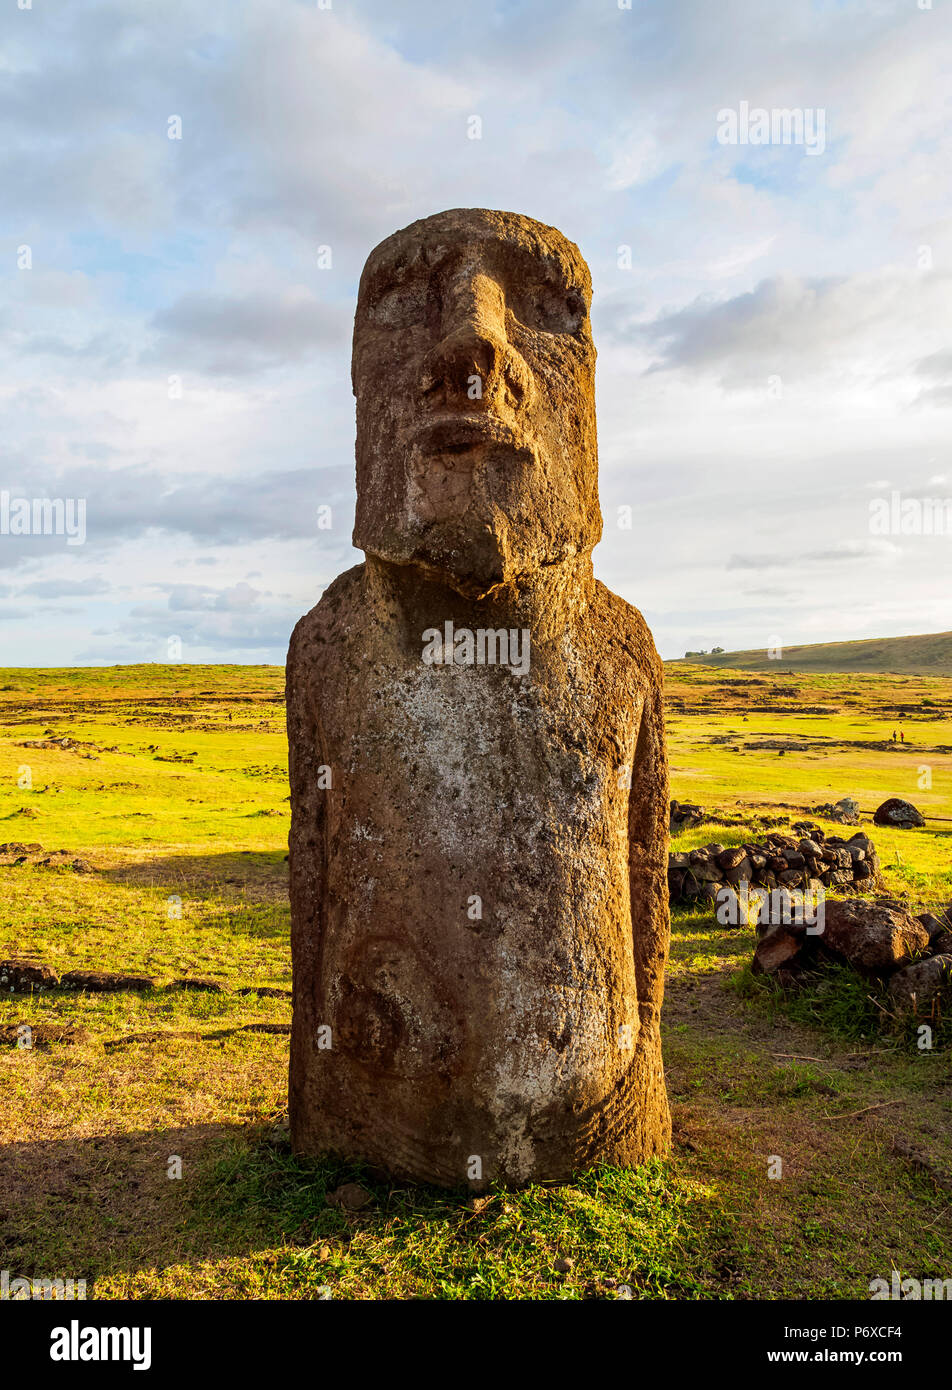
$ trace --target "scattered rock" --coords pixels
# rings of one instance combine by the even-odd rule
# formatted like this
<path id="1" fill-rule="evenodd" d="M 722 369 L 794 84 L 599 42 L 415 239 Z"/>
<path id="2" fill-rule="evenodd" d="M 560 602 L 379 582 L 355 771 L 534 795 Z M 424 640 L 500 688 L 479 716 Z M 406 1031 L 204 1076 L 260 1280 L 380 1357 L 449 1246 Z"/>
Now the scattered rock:
<path id="1" fill-rule="evenodd" d="M 890 798 L 881 804 L 874 814 L 874 822 L 879 825 L 908 829 L 924 827 L 926 823 L 925 818 L 913 804 L 898 798 Z"/>
<path id="2" fill-rule="evenodd" d="M 687 828 L 691 828 L 700 824 L 706 819 L 706 814 L 702 807 L 689 803 L 682 803 L 672 799 L 670 804 L 669 821 L 670 834 L 675 835 Z"/>
<path id="3" fill-rule="evenodd" d="M 802 836 L 807 837 L 816 844 L 822 845 L 825 838 L 825 833 L 822 828 L 813 822 L 805 821 L 795 822 L 791 827 L 792 831 Z"/>
<path id="4" fill-rule="evenodd" d="M 11 842 L 0 846 L 0 860 L 5 861 L 11 859 L 13 867 L 20 867 L 25 864 L 50 868 L 67 868 L 79 873 L 90 873 L 94 871 L 93 866 L 70 850 L 62 849 L 51 851 L 44 851 L 42 845 Z M 11 867 L 7 862 L 6 867 Z"/>
<path id="5" fill-rule="evenodd" d="M 768 926 L 758 940 L 752 963 L 752 971 L 756 974 L 772 974 L 789 965 L 797 959 L 805 940 L 805 928 L 794 924 L 785 924 L 774 922 Z"/>
<path id="6" fill-rule="evenodd" d="M 326 1198 L 328 1205 L 338 1207 L 343 1210 L 354 1211 L 361 1210 L 373 1202 L 373 1195 L 357 1183 L 348 1183 L 343 1185 L 330 1194 Z"/>
<path id="7" fill-rule="evenodd" d="M 902 907 L 853 898 L 844 900 L 828 900 L 825 904 L 824 928 L 820 939 L 824 948 L 843 958 L 860 971 L 874 975 L 889 974 L 915 954 L 929 948 L 928 933 L 921 923 Z"/>
<path id="8" fill-rule="evenodd" d="M 192 1042 L 199 1042 L 204 1041 L 203 1035 L 195 1030 L 149 1030 L 141 1032 L 126 1034 L 113 1039 L 107 1039 L 104 1044 L 106 1050 L 113 1050 L 122 1047 L 135 1044 L 160 1042 L 168 1040 L 186 1040 Z"/>
<path id="9" fill-rule="evenodd" d="M 27 1048 L 42 1048 L 55 1044 L 71 1045 L 85 1042 L 90 1035 L 87 1029 L 71 1024 L 62 1025 L 41 1023 L 37 1024 L 23 1022 L 0 1025 L 0 1043 L 10 1044 Z"/>
<path id="10" fill-rule="evenodd" d="M 58 986 L 59 978 L 56 972 L 44 964 L 20 960 L 2 960 L 0 964 L 0 989 L 7 990 L 12 993 L 29 993 L 38 992 Z"/>
<path id="11" fill-rule="evenodd" d="M 574 1261 L 572 1257 L 564 1256 L 555 1260 L 554 1265 L 555 1271 L 559 1273 L 569 1273 L 574 1267 Z"/>
<path id="12" fill-rule="evenodd" d="M 814 808 L 814 813 L 823 816 L 827 819 L 839 823 L 853 825 L 860 824 L 860 814 L 858 802 L 854 798 L 846 797 L 833 804 L 823 804 Z"/>
<path id="13" fill-rule="evenodd" d="M 922 913 L 916 918 L 926 929 L 929 935 L 930 945 L 935 950 L 935 941 L 944 934 L 948 934 L 952 928 L 952 921 L 947 914 L 943 914 L 943 920 L 929 913 Z"/>
<path id="14" fill-rule="evenodd" d="M 893 1152 L 906 1160 L 914 1170 L 931 1178 L 940 1189 L 947 1192 L 952 1190 L 952 1175 L 936 1164 L 921 1150 L 904 1138 L 898 1136 L 893 1138 L 891 1146 Z"/>
<path id="15" fill-rule="evenodd" d="M 290 1128 L 288 1119 L 285 1117 L 274 1124 L 270 1132 L 270 1139 L 273 1144 L 282 1145 L 290 1145 Z"/>
<path id="16" fill-rule="evenodd" d="M 919 1016 L 933 1016 L 936 1004 L 952 1006 L 952 954 L 942 954 L 930 957 L 905 966 L 894 973 L 889 982 L 889 995 L 895 1009 L 901 1014 Z"/>
<path id="17" fill-rule="evenodd" d="M 143 991 L 156 988 L 157 982 L 152 976 L 101 971 L 75 970 L 66 973 L 61 977 L 60 986 L 65 989 L 77 989 L 92 992 L 111 992 L 123 990 Z"/>

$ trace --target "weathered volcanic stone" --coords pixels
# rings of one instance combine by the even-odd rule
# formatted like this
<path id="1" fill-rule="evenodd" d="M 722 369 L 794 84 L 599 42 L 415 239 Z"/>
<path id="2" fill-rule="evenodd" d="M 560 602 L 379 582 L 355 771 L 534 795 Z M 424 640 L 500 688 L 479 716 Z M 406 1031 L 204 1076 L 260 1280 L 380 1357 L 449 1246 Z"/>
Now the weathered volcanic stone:
<path id="1" fill-rule="evenodd" d="M 685 829 L 701 824 L 706 818 L 706 814 L 701 807 L 690 803 L 681 803 L 672 799 L 670 805 L 669 828 L 672 835 L 678 834 Z"/>
<path id="2" fill-rule="evenodd" d="M 167 988 L 178 990 L 188 990 L 197 992 L 224 993 L 224 988 L 221 982 L 209 977 L 192 976 L 173 979 L 168 983 Z"/>
<path id="3" fill-rule="evenodd" d="M 901 828 L 919 828 L 925 826 L 926 822 L 925 818 L 919 810 L 911 803 L 900 798 L 889 798 L 878 807 L 874 814 L 874 822 L 878 825 L 891 826 Z"/>
<path id="4" fill-rule="evenodd" d="M 61 987 L 65 989 L 75 989 L 92 992 L 145 991 L 157 987 L 157 980 L 152 976 L 88 970 L 74 970 L 64 973 L 60 981 Z"/>
<path id="5" fill-rule="evenodd" d="M 842 957 L 859 970 L 876 975 L 889 974 L 916 954 L 929 948 L 929 936 L 922 924 L 901 906 L 854 898 L 826 901 L 824 929 L 820 939 L 824 948 Z"/>
<path id="6" fill-rule="evenodd" d="M 846 797 L 833 804 L 823 804 L 815 808 L 816 813 L 824 815 L 827 819 L 840 823 L 852 825 L 858 824 L 860 820 L 860 814 L 858 802 L 852 798 Z"/>
<path id="7" fill-rule="evenodd" d="M 938 1004 L 946 1008 L 952 1003 L 952 954 L 939 954 L 906 966 L 896 971 L 889 980 L 889 992 L 891 1000 L 898 1012 L 930 1017 L 935 1011 Z"/>
<path id="8" fill-rule="evenodd" d="M 791 924 L 783 924 L 778 922 L 770 924 L 759 938 L 752 962 L 752 972 L 756 974 L 767 973 L 771 974 L 794 961 L 798 957 L 806 938 L 804 928 Z"/>
<path id="9" fill-rule="evenodd" d="M 18 993 L 30 993 L 56 987 L 59 983 L 59 977 L 53 969 L 41 963 L 15 959 L 0 961 L 0 990 Z"/>
<path id="10" fill-rule="evenodd" d="M 390 237 L 372 253 L 361 277 L 354 335 L 358 500 L 354 538 L 367 560 L 338 578 L 293 633 L 287 670 L 292 819 L 290 858 L 294 992 L 289 1113 L 294 1150 L 358 1157 L 398 1175 L 445 1185 L 560 1179 L 601 1160 L 631 1165 L 667 1148 L 670 1130 L 658 1028 L 668 936 L 667 869 L 668 794 L 659 657 L 641 615 L 594 580 L 590 553 L 599 536 L 589 272 L 576 247 L 555 230 L 516 214 L 457 209 L 423 220 Z M 529 633 L 531 660 L 473 662 L 462 631 Z M 434 643 L 452 622 L 457 640 L 433 663 Z"/>

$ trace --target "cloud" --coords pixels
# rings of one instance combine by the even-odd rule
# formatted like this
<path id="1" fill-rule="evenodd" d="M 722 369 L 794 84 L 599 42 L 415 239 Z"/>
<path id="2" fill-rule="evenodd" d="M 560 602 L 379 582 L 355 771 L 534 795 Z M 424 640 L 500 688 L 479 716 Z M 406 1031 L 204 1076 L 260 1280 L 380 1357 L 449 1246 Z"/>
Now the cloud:
<path id="1" fill-rule="evenodd" d="M 352 563 L 353 420 L 348 343 L 358 274 L 372 245 L 415 217 L 456 205 L 514 208 L 562 227 L 593 267 L 605 539 L 595 557 L 602 575 L 650 616 L 660 644 L 750 646 L 744 626 L 772 631 L 771 593 L 725 595 L 725 556 L 782 561 L 804 625 L 830 623 L 829 587 L 847 621 L 900 631 L 943 616 L 947 583 L 934 564 L 911 567 L 900 589 L 882 583 L 884 554 L 864 551 L 868 478 L 890 477 L 896 487 L 945 469 L 952 376 L 947 362 L 952 228 L 947 192 L 952 175 L 952 33 L 942 10 L 855 1 L 786 7 L 783 26 L 764 26 L 758 0 L 671 0 L 663 6 L 509 1 L 475 12 L 467 0 L 373 0 L 323 11 L 311 2 L 92 0 L 82 7 L 36 5 L 8 29 L 0 88 L 0 220 L 8 248 L 31 246 L 33 267 L 7 276 L 9 305 L 0 319 L 0 483 L 27 495 L 86 497 L 89 535 L 81 555 L 113 590 L 77 594 L 84 620 L 62 619 L 51 590 L 28 595 L 37 622 L 17 636 L 17 656 L 34 661 L 162 659 L 169 623 L 191 624 L 188 650 L 282 660 L 287 626 L 336 571 Z M 741 100 L 763 106 L 825 108 L 830 141 L 822 158 L 791 149 L 718 146 L 716 112 Z M 56 538 L 0 538 L 0 568 L 26 585 L 78 582 Z M 635 535 L 611 525 L 620 502 L 634 506 Z M 315 532 L 319 503 L 333 505 L 333 531 Z M 167 139 L 169 115 L 182 116 L 182 140 Z M 182 399 L 169 400 L 168 375 L 182 377 Z M 472 114 L 482 116 L 482 139 L 466 138 Z M 767 396 L 767 376 L 782 378 L 782 397 Z M 332 269 L 320 270 L 316 251 L 331 247 Z M 246 593 L 252 563 L 265 577 Z"/>
<path id="2" fill-rule="evenodd" d="M 182 645 L 182 660 L 199 661 L 207 658 L 201 653 L 257 653 L 265 655 L 268 660 L 282 660 L 287 648 L 291 632 L 300 615 L 299 609 L 288 606 L 274 606 L 257 611 L 217 604 L 198 611 L 139 605 L 130 610 L 130 623 L 117 632 L 108 634 L 110 642 L 117 640 L 135 643 L 141 651 L 159 652 L 170 637 L 178 637 Z"/>
<path id="3" fill-rule="evenodd" d="M 195 365 L 209 375 L 241 375 L 304 360 L 327 347 L 346 353 L 353 312 L 343 304 L 323 302 L 306 286 L 299 285 L 278 292 L 237 295 L 191 292 L 153 317 L 152 326 L 160 335 L 154 347 L 143 355 L 142 361 Z"/>
<path id="4" fill-rule="evenodd" d="M 20 596 L 30 595 L 43 599 L 52 599 L 98 595 L 110 592 L 112 587 L 102 578 L 97 576 L 83 580 L 53 579 L 34 582 L 20 587 L 17 591 Z"/>
<path id="5" fill-rule="evenodd" d="M 241 582 L 231 587 L 217 591 L 208 586 L 191 584 L 170 586 L 168 607 L 171 612 L 205 612 L 209 611 L 234 612 L 246 612 L 257 604 L 262 596 L 262 591 L 254 588 L 245 582 Z"/>
<path id="6" fill-rule="evenodd" d="M 348 548 L 352 513 L 349 495 L 353 487 L 352 466 L 328 469 L 302 469 L 229 478 L 214 474 L 195 476 L 164 474 L 142 467 L 113 470 L 88 468 L 66 470 L 45 481 L 35 495 L 83 499 L 86 504 L 86 543 L 72 552 L 101 556 L 112 547 L 152 532 L 184 535 L 197 543 L 236 546 L 255 540 L 293 540 L 320 537 L 333 546 Z M 0 564 L 14 565 L 65 553 L 64 536 L 0 536 Z M 329 505 L 335 530 L 318 533 L 318 505 Z"/>
<path id="7" fill-rule="evenodd" d="M 884 540 L 844 541 L 827 549 L 798 552 L 795 558 L 797 569 L 811 566 L 851 562 L 889 559 L 901 555 L 901 547 Z M 791 568 L 791 556 L 778 554 L 745 554 L 733 553 L 727 563 L 728 570 L 760 570 L 772 568 Z"/>
<path id="8" fill-rule="evenodd" d="M 868 382 L 886 377 L 945 373 L 947 352 L 916 359 L 922 344 L 937 335 L 941 318 L 952 313 L 952 275 L 889 269 L 870 274 L 809 279 L 782 275 L 763 280 L 752 290 L 729 298 L 701 295 L 689 305 L 662 315 L 649 322 L 615 322 L 614 334 L 636 333 L 656 353 L 650 371 L 681 370 L 719 374 L 723 386 L 738 389 L 762 383 L 769 372 L 793 381 L 822 376 Z"/>
<path id="9" fill-rule="evenodd" d="M 214 606 L 214 591 L 206 586 L 194 585 L 173 585 L 169 594 L 168 605 L 170 611 L 190 612 L 206 610 Z"/>

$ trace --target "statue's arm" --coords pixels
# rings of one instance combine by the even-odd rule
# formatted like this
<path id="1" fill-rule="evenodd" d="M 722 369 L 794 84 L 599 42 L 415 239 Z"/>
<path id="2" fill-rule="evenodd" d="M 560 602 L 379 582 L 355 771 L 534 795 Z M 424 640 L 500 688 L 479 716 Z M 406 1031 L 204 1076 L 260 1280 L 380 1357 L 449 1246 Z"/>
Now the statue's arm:
<path id="1" fill-rule="evenodd" d="M 655 656 L 651 683 L 643 706 L 633 762 L 629 803 L 629 859 L 630 895 L 634 954 L 639 1008 L 643 1023 L 658 1015 L 661 1006 L 670 929 L 667 871 L 669 823 L 669 789 L 663 702 L 663 667 Z"/>
<path id="2" fill-rule="evenodd" d="M 328 766 L 319 721 L 315 709 L 317 692 L 313 687 L 321 666 L 315 651 L 313 613 L 298 623 L 291 638 L 286 671 L 286 692 L 291 802 L 291 826 L 289 838 L 289 866 L 292 950 L 295 979 L 319 979 L 318 963 L 322 944 L 325 873 L 326 869 L 326 799 L 333 791 L 320 785 L 326 778 L 320 771 Z M 295 1008 L 308 1013 L 316 1001 L 295 999 Z"/>

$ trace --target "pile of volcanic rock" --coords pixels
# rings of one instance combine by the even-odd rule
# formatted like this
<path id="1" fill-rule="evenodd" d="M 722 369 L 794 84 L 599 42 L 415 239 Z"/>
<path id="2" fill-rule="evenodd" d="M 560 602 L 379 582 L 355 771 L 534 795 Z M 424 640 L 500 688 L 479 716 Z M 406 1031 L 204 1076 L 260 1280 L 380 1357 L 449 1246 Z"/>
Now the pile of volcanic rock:
<path id="1" fill-rule="evenodd" d="M 669 818 L 669 828 L 672 835 L 677 834 L 685 829 L 694 827 L 700 824 L 707 818 L 704 810 L 700 806 L 690 803 L 682 802 L 672 799 L 670 803 Z"/>
<path id="2" fill-rule="evenodd" d="M 904 903 L 888 898 L 827 899 L 823 902 L 821 915 L 812 918 L 793 912 L 779 914 L 766 911 L 757 927 L 758 939 L 752 967 L 755 973 L 773 974 L 785 983 L 795 983 L 809 970 L 825 962 L 847 963 L 862 975 L 886 983 L 894 1016 L 937 1022 L 943 1009 L 952 1008 L 952 910 L 946 909 L 937 917 L 927 912 L 915 917 Z"/>
<path id="3" fill-rule="evenodd" d="M 831 804 L 827 803 L 819 805 L 814 808 L 814 814 L 821 815 L 828 819 L 838 823 L 855 825 L 860 823 L 860 813 L 859 806 L 855 799 L 847 797 Z"/>
<path id="4" fill-rule="evenodd" d="M 161 986 L 156 977 L 145 974 L 83 969 L 73 969 L 61 975 L 52 967 L 35 959 L 16 958 L 0 959 L 0 993 L 37 994 L 49 990 L 73 990 L 94 993 L 111 993 L 121 991 L 143 992 L 155 989 L 192 991 L 221 994 L 228 992 L 224 983 L 210 977 L 192 976 L 176 978 Z M 291 998 L 290 990 L 267 986 L 247 986 L 234 991 L 239 995 L 255 995 L 260 997 Z"/>
<path id="5" fill-rule="evenodd" d="M 26 865 L 68 869 L 78 873 L 89 873 L 93 871 L 89 863 L 67 850 L 44 851 L 39 843 L 8 842 L 0 844 L 0 867 L 20 868 Z"/>
<path id="6" fill-rule="evenodd" d="M 742 884 L 771 891 L 782 888 L 796 890 L 834 889 L 842 893 L 856 886 L 867 892 L 875 884 L 879 871 L 879 859 L 872 841 L 861 831 L 848 840 L 833 836 L 827 837 L 820 827 L 805 822 L 793 827 L 795 833 L 769 832 L 763 842 L 728 848 L 716 842 L 693 851 L 669 854 L 668 889 L 673 902 L 695 903 L 718 902 L 726 888 L 738 889 Z"/>

